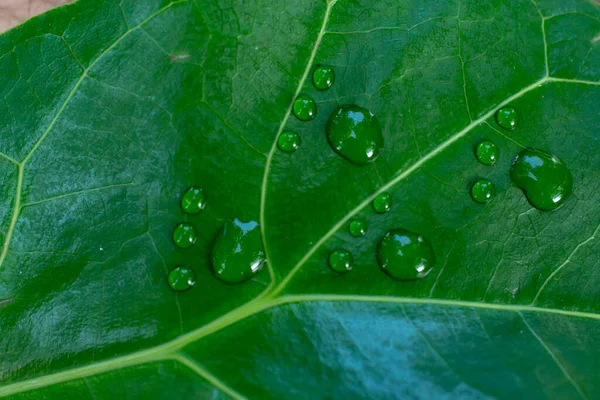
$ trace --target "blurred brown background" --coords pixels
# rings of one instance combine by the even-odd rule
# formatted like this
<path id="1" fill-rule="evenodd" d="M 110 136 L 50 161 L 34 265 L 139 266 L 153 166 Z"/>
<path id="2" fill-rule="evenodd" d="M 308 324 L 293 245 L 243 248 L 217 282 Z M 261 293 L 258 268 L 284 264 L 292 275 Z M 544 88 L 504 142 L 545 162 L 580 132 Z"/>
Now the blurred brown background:
<path id="1" fill-rule="evenodd" d="M 66 3 L 72 0 L 0 0 L 0 32 L 3 32 L 20 23 L 36 15 L 59 5 Z"/>

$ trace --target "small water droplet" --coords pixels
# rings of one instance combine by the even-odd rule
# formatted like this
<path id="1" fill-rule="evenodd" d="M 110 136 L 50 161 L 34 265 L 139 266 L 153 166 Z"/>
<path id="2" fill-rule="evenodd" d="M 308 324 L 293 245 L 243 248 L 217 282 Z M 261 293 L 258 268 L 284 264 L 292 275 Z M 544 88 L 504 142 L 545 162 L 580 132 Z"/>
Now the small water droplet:
<path id="1" fill-rule="evenodd" d="M 485 179 L 481 179 L 474 183 L 471 189 L 471 195 L 474 201 L 481 203 L 486 203 L 490 201 L 494 197 L 495 193 L 495 185 L 490 181 Z"/>
<path id="2" fill-rule="evenodd" d="M 277 141 L 278 148 L 283 151 L 288 152 L 292 152 L 296 150 L 300 146 L 301 140 L 300 136 L 296 133 L 287 131 L 280 134 Z"/>
<path id="3" fill-rule="evenodd" d="M 493 142 L 489 141 L 483 141 L 476 146 L 475 153 L 476 157 L 480 163 L 486 165 L 490 166 L 494 164 L 497 160 L 499 156 L 499 150 L 497 146 Z"/>
<path id="4" fill-rule="evenodd" d="M 240 283 L 249 279 L 258 272 L 266 261 L 259 224 L 254 221 L 244 222 L 238 219 L 224 224 L 215 241 L 212 250 L 212 263 L 214 271 L 217 277 L 223 281 L 230 284 Z"/>
<path id="5" fill-rule="evenodd" d="M 349 227 L 349 232 L 352 236 L 356 237 L 360 237 L 365 235 L 367 231 L 367 226 L 366 222 L 362 219 L 355 219 L 350 222 Z"/>
<path id="6" fill-rule="evenodd" d="M 331 113 L 326 126 L 327 137 L 330 145 L 336 153 L 357 165 L 364 165 L 375 160 L 382 150 L 384 143 L 380 125 L 376 117 L 367 110 L 357 105 L 344 105 L 337 108 Z"/>
<path id="7" fill-rule="evenodd" d="M 339 272 L 347 272 L 352 269 L 353 259 L 351 253 L 345 250 L 337 250 L 330 253 L 328 261 L 329 261 L 329 265 L 334 271 Z"/>
<path id="8" fill-rule="evenodd" d="M 561 206 L 564 202 L 572 193 L 573 181 L 571 173 L 567 166 L 563 162 L 553 155 L 534 149 L 527 149 L 520 152 L 513 162 L 510 173 L 511 179 L 525 194 L 530 204 L 537 209 L 544 211 L 551 211 Z"/>
<path id="9" fill-rule="evenodd" d="M 519 122 L 519 118 L 517 113 L 515 109 L 507 107 L 497 110 L 495 118 L 498 125 L 507 130 L 514 130 L 517 126 Z"/>
<path id="10" fill-rule="evenodd" d="M 191 214 L 196 214 L 202 211 L 206 204 L 205 196 L 202 189 L 198 188 L 192 185 L 183 195 L 181 201 L 181 206 L 184 212 Z"/>
<path id="11" fill-rule="evenodd" d="M 313 83 L 315 87 L 319 90 L 326 90 L 330 88 L 335 82 L 335 73 L 332 67 L 323 65 L 316 68 L 313 74 Z"/>
<path id="12" fill-rule="evenodd" d="M 192 287 L 196 282 L 196 276 L 193 270 L 186 266 L 181 265 L 176 267 L 169 272 L 168 277 L 168 281 L 169 285 L 173 290 L 178 291 L 184 291 Z"/>
<path id="13" fill-rule="evenodd" d="M 384 213 L 388 212 L 391 208 L 392 204 L 392 198 L 390 194 L 386 192 L 383 192 L 376 196 L 372 204 L 373 204 L 373 208 L 376 213 Z"/>
<path id="14" fill-rule="evenodd" d="M 299 120 L 304 121 L 309 121 L 315 118 L 317 114 L 317 106 L 315 101 L 310 97 L 304 94 L 300 94 L 294 101 L 293 106 L 293 113 Z"/>
<path id="15" fill-rule="evenodd" d="M 195 228 L 191 224 L 187 223 L 181 223 L 176 226 L 173 232 L 173 239 L 176 245 L 181 248 L 185 249 L 190 247 L 196 242 L 197 238 L 197 234 Z"/>
<path id="16" fill-rule="evenodd" d="M 434 252 L 430 244 L 421 236 L 413 232 L 403 229 L 393 229 L 385 234 L 378 243 L 377 252 L 377 259 L 380 266 L 384 271 L 394 279 L 403 280 L 413 280 L 423 278 L 431 271 L 436 260 Z"/>

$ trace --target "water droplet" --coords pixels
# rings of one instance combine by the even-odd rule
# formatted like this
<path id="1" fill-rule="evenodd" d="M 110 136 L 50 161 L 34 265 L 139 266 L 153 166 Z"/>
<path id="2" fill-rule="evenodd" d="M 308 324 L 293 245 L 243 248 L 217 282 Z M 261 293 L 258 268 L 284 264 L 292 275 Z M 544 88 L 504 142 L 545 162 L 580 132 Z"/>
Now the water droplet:
<path id="1" fill-rule="evenodd" d="M 353 163 L 359 165 L 363 165 L 373 161 L 377 158 L 383 147 L 383 138 L 380 125 L 376 117 L 367 110 L 357 105 L 345 105 L 337 108 L 332 112 L 326 126 L 327 138 L 333 150 L 338 154 Z"/>
<path id="2" fill-rule="evenodd" d="M 337 250 L 332 252 L 329 256 L 329 265 L 334 271 L 339 272 L 347 272 L 352 269 L 353 259 L 351 253 L 345 250 Z"/>
<path id="3" fill-rule="evenodd" d="M 572 193 L 573 181 L 571 173 L 566 165 L 556 157 L 539 150 L 531 149 L 526 149 L 521 152 L 513 162 L 510 173 L 511 179 L 525 194 L 530 204 L 539 210 L 546 211 L 554 210 L 564 203 L 565 199 L 569 197 Z"/>
<path id="4" fill-rule="evenodd" d="M 313 83 L 315 87 L 319 90 L 325 90 L 330 88 L 335 82 L 335 73 L 332 67 L 323 65 L 316 68 L 313 74 Z"/>
<path id="5" fill-rule="evenodd" d="M 309 121 L 315 118 L 317 114 L 317 106 L 315 101 L 310 97 L 304 94 L 300 94 L 294 101 L 293 106 L 293 112 L 296 117 L 300 120 L 305 121 Z"/>
<path id="6" fill-rule="evenodd" d="M 471 189 L 471 195 L 474 201 L 481 203 L 486 203 L 490 201 L 494 197 L 495 193 L 495 185 L 490 181 L 485 179 L 481 179 L 474 183 Z"/>
<path id="7" fill-rule="evenodd" d="M 384 213 L 388 212 L 391 208 L 392 203 L 392 199 L 390 194 L 386 192 L 383 192 L 376 196 L 374 200 L 373 201 L 373 208 L 376 213 Z"/>
<path id="8" fill-rule="evenodd" d="M 384 271 L 394 279 L 403 280 L 413 280 L 423 278 L 431 271 L 436 259 L 434 252 L 430 244 L 421 236 L 413 232 L 403 229 L 395 229 L 386 233 L 378 243 L 377 252 L 377 259 L 380 266 Z"/>
<path id="9" fill-rule="evenodd" d="M 493 142 L 487 141 L 483 141 L 476 146 L 475 153 L 476 157 L 480 163 L 486 165 L 490 166 L 494 164 L 497 160 L 499 156 L 499 150 L 497 146 Z"/>
<path id="10" fill-rule="evenodd" d="M 352 236 L 356 237 L 360 237 L 365 235 L 367 230 L 367 225 L 365 221 L 361 219 L 355 219 L 350 222 L 349 227 L 349 232 Z"/>
<path id="11" fill-rule="evenodd" d="M 197 238 L 197 234 L 195 228 L 191 224 L 187 223 L 181 223 L 176 226 L 173 232 L 173 239 L 176 245 L 181 248 L 185 249 L 190 247 L 196 242 Z"/>
<path id="12" fill-rule="evenodd" d="M 192 186 L 184 193 L 184 194 L 181 200 L 181 206 L 184 212 L 191 214 L 196 214 L 202 211 L 206 205 L 204 193 L 203 193 L 202 189 Z"/>
<path id="13" fill-rule="evenodd" d="M 517 112 L 512 108 L 505 107 L 498 110 L 495 117 L 498 125 L 507 130 L 514 130 L 517 126 L 519 122 L 519 118 Z"/>
<path id="14" fill-rule="evenodd" d="M 245 222 L 236 219 L 232 221 L 225 223 L 218 234 L 212 249 L 212 263 L 216 276 L 223 281 L 231 284 L 240 283 L 249 279 L 258 272 L 266 261 L 259 224 L 255 221 Z"/>
<path id="15" fill-rule="evenodd" d="M 296 150 L 300 145 L 301 141 L 300 137 L 297 133 L 288 131 L 280 134 L 277 141 L 278 148 L 283 151 L 288 152 L 292 152 Z"/>
<path id="16" fill-rule="evenodd" d="M 194 272 L 191 268 L 181 265 L 183 266 L 178 266 L 171 270 L 168 275 L 168 281 L 169 285 L 173 290 L 178 291 L 184 291 L 192 287 L 196 282 L 196 276 Z"/>

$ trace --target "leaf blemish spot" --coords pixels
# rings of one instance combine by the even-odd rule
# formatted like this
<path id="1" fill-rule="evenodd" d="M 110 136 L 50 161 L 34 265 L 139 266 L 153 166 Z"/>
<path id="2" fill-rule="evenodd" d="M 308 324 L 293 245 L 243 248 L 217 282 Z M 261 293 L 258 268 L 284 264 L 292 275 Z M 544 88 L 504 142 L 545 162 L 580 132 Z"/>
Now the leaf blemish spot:
<path id="1" fill-rule="evenodd" d="M 181 61 L 189 58 L 190 57 L 189 54 L 183 53 L 179 54 L 172 54 L 169 56 L 170 60 L 172 63 Z"/>

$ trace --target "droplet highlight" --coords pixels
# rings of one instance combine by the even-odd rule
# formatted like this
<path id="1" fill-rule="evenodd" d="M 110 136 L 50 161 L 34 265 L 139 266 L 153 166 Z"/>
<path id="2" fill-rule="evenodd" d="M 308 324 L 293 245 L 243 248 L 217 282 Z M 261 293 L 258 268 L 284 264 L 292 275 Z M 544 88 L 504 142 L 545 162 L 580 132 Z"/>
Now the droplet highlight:
<path id="1" fill-rule="evenodd" d="M 473 200 L 479 203 L 486 203 L 490 201 L 494 197 L 495 193 L 495 185 L 490 181 L 486 179 L 481 179 L 475 182 L 471 188 L 471 196 Z"/>
<path id="2" fill-rule="evenodd" d="M 216 276 L 223 281 L 230 284 L 235 284 L 243 282 L 249 279 L 257 273 L 262 267 L 266 261 L 259 224 L 254 221 L 245 222 L 238 219 L 225 223 L 216 238 L 212 250 L 211 261 Z"/>
<path id="3" fill-rule="evenodd" d="M 352 236 L 357 237 L 361 237 L 365 235 L 367 231 L 367 226 L 366 222 L 362 219 L 355 219 L 350 222 L 349 227 L 349 232 Z"/>
<path id="4" fill-rule="evenodd" d="M 173 239 L 175 244 L 179 247 L 183 249 L 189 248 L 196 242 L 197 238 L 197 234 L 195 228 L 191 224 L 187 223 L 179 223 L 175 228 L 173 232 Z"/>
<path id="5" fill-rule="evenodd" d="M 497 160 L 499 156 L 499 150 L 497 146 L 493 142 L 489 141 L 483 141 L 476 146 L 475 150 L 475 154 L 477 159 L 481 164 L 489 166 L 493 165 Z"/>
<path id="6" fill-rule="evenodd" d="M 203 190 L 194 186 L 192 186 L 186 191 L 182 197 L 181 202 L 181 206 L 184 212 L 191 214 L 197 214 L 201 212 L 204 208 L 206 204 L 205 196 Z"/>
<path id="7" fill-rule="evenodd" d="M 328 261 L 329 265 L 331 269 L 337 272 L 347 272 L 351 270 L 353 265 L 353 258 L 350 252 L 343 250 L 337 250 L 330 253 Z"/>
<path id="8" fill-rule="evenodd" d="M 195 285 L 196 281 L 196 276 L 194 272 L 191 268 L 181 265 L 183 266 L 178 266 L 171 270 L 168 275 L 168 282 L 171 289 L 175 291 L 184 291 L 190 288 Z"/>
<path id="9" fill-rule="evenodd" d="M 388 275 L 397 280 L 414 280 L 424 278 L 431 271 L 436 259 L 433 249 L 429 243 L 421 236 L 415 233 L 405 229 L 395 229 L 386 233 L 380 240 L 377 247 L 377 259 L 380 266 Z"/>
<path id="10" fill-rule="evenodd" d="M 317 67 L 313 73 L 313 83 L 315 87 L 319 90 L 326 90 L 330 88 L 335 82 L 335 73 L 332 67 L 323 65 Z"/>
<path id="11" fill-rule="evenodd" d="M 293 113 L 299 120 L 304 121 L 309 121 L 315 118 L 317 114 L 317 106 L 315 101 L 310 97 L 304 94 L 300 94 L 293 102 Z"/>
<path id="12" fill-rule="evenodd" d="M 568 197 L 572 194 L 573 184 L 573 180 L 571 172 L 565 164 L 555 156 L 539 150 L 531 149 L 527 149 L 520 152 L 513 162 L 510 173 L 510 176 L 515 185 L 523 191 L 531 205 L 537 209 L 543 211 L 551 211 L 561 206 Z"/>
<path id="13" fill-rule="evenodd" d="M 392 203 L 392 198 L 390 194 L 386 192 L 383 192 L 376 196 L 372 203 L 374 211 L 381 214 L 387 212 L 391 209 Z"/>
<path id="14" fill-rule="evenodd" d="M 495 118 L 499 126 L 506 130 L 513 131 L 518 125 L 519 121 L 519 117 L 515 109 L 507 107 L 499 109 L 496 113 Z"/>
<path id="15" fill-rule="evenodd" d="M 356 165 L 364 165 L 375 160 L 382 150 L 384 143 L 380 124 L 374 115 L 364 108 L 356 105 L 344 105 L 335 109 L 331 114 L 326 126 L 326 131 L 329 144 L 336 153 Z"/>
<path id="16" fill-rule="evenodd" d="M 300 145 L 301 141 L 300 137 L 297 133 L 288 131 L 280 134 L 278 138 L 277 143 L 279 149 L 285 152 L 294 152 Z"/>

